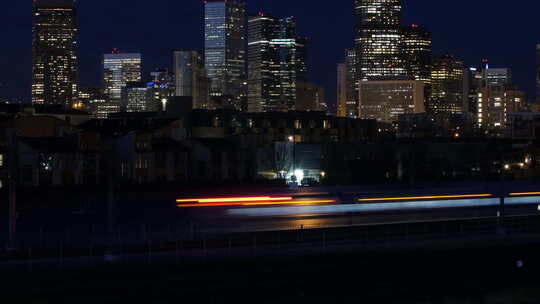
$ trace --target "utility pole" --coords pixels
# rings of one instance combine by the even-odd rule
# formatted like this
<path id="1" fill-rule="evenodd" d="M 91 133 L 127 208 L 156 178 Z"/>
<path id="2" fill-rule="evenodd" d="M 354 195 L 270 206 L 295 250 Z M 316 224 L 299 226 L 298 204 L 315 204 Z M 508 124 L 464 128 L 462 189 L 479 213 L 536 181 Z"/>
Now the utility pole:
<path id="1" fill-rule="evenodd" d="M 293 152 L 293 168 L 291 178 L 291 185 L 294 189 L 295 188 L 298 186 L 298 182 L 296 174 L 296 121 L 294 121 L 293 124 L 293 134 L 292 138 Z"/>
<path id="2" fill-rule="evenodd" d="M 9 228 L 8 229 L 8 242 L 6 248 L 7 251 L 16 250 L 17 218 L 17 202 L 16 198 L 17 176 L 17 139 L 15 130 L 6 130 L 7 140 L 8 138 L 7 152 L 7 156 L 8 182 L 7 180 L 9 194 L 8 199 L 8 212 L 9 216 L 8 221 Z"/>
<path id="3" fill-rule="evenodd" d="M 108 140 L 105 146 L 104 155 L 105 166 L 106 170 L 107 178 L 107 225 L 107 248 L 105 254 L 105 260 L 109 262 L 113 262 L 115 258 L 114 253 L 114 211 L 115 189 L 115 180 L 116 170 L 115 166 L 117 161 L 115 148 L 117 139 L 117 137 L 113 137 Z"/>

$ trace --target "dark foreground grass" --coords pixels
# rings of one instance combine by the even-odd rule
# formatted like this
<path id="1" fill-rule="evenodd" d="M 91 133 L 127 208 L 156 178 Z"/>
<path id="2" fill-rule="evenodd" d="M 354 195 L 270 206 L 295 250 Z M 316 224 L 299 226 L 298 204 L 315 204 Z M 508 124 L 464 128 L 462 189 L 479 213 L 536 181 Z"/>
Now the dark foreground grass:
<path id="1" fill-rule="evenodd" d="M 71 269 L 2 271 L 1 303 L 191 303 L 426 303 L 540 303 L 540 247 L 535 246 L 442 251 L 408 252 L 393 252 L 376 255 L 361 255 L 349 254 L 302 257 L 258 258 L 242 260 L 222 260 L 169 264 L 138 264 L 104 265 L 83 269 Z"/>

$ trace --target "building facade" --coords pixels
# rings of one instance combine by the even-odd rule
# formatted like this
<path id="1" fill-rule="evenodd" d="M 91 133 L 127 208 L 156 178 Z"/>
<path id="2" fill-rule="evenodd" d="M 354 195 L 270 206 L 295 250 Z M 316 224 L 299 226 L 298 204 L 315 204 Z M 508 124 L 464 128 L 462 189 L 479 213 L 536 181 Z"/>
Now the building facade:
<path id="1" fill-rule="evenodd" d="M 107 95 L 112 106 L 116 105 L 117 108 L 111 107 L 111 113 L 118 112 L 120 109 L 120 105 L 122 97 L 122 89 L 130 82 L 137 82 L 141 81 L 141 54 L 135 53 L 121 53 L 115 50 L 110 54 L 105 54 L 103 58 L 103 78 L 105 93 Z"/>
<path id="2" fill-rule="evenodd" d="M 453 113 L 451 114 L 462 113 L 464 110 L 464 72 L 463 63 L 452 56 L 445 55 L 443 56 L 437 56 L 433 58 L 431 73 L 431 96 L 427 103 L 427 111 L 430 113 Z"/>
<path id="3" fill-rule="evenodd" d="M 401 0 L 355 0 L 356 26 L 356 48 L 358 59 L 358 79 L 363 80 L 378 80 L 405 76 L 406 72 L 401 51 L 402 38 L 401 29 Z"/>
<path id="4" fill-rule="evenodd" d="M 190 50 L 183 50 L 179 51 L 175 51 L 173 57 L 175 81 L 175 87 L 176 89 L 175 96 L 189 96 L 193 98 L 193 107 L 196 109 L 209 109 L 213 108 L 210 102 L 209 95 L 209 80 L 207 77 L 202 56 L 199 52 Z"/>
<path id="5" fill-rule="evenodd" d="M 348 103 L 347 94 L 347 67 L 345 63 L 341 63 L 337 65 L 337 117 L 348 117 L 348 107 L 347 101 Z"/>
<path id="6" fill-rule="evenodd" d="M 383 81 L 361 81 L 359 91 L 359 111 L 361 119 L 374 119 L 380 122 L 391 123 L 398 121 L 400 115 L 405 114 L 413 114 L 425 112 L 424 103 L 424 82 L 417 80 L 387 80 Z"/>
<path id="7" fill-rule="evenodd" d="M 174 75 L 167 69 L 157 69 L 150 73 L 151 79 L 152 81 L 146 83 L 148 103 L 148 107 L 147 111 L 156 112 L 164 110 L 164 106 L 175 94 L 175 86 Z"/>
<path id="8" fill-rule="evenodd" d="M 32 77 L 32 104 L 60 104 L 68 106 L 78 98 L 78 60 L 77 53 L 78 45 L 77 36 L 78 30 L 76 18 L 77 13 L 75 0 L 34 0 L 33 4 L 32 49 L 33 54 Z"/>
<path id="9" fill-rule="evenodd" d="M 358 85 L 359 85 L 357 77 L 357 60 L 356 51 L 353 49 L 345 49 L 345 58 L 344 63 L 338 65 L 338 83 L 337 98 L 338 116 L 343 117 L 358 118 Z"/>
<path id="10" fill-rule="evenodd" d="M 489 64 L 482 72 L 484 81 L 485 81 L 485 85 L 512 85 L 512 76 L 511 69 L 507 68 L 489 68 Z"/>
<path id="11" fill-rule="evenodd" d="M 121 111 L 130 113 L 137 112 L 156 112 L 158 109 L 158 104 L 150 92 L 151 88 L 147 84 L 143 82 L 130 82 L 125 85 L 122 89 L 122 98 Z"/>
<path id="12" fill-rule="evenodd" d="M 242 109 L 245 99 L 244 84 L 246 77 L 245 65 L 246 61 L 245 49 L 246 39 L 246 8 L 244 3 L 227 0 L 210 0 L 205 2 L 205 66 L 207 75 L 211 82 L 211 96 L 217 100 L 221 100 L 218 104 L 223 107 L 228 107 L 238 109 Z"/>
<path id="13" fill-rule="evenodd" d="M 407 75 L 414 77 L 414 79 L 423 81 L 428 85 L 431 81 L 431 70 L 432 48 L 432 33 L 416 24 L 414 24 L 408 27 L 404 27 L 402 30 L 403 39 L 402 50 L 405 62 L 405 66 L 407 71 Z"/>
<path id="14" fill-rule="evenodd" d="M 297 37 L 296 22 L 293 17 L 285 18 L 275 18 L 267 14 L 260 13 L 256 16 L 250 17 L 248 23 L 248 112 L 269 112 L 294 110 L 296 105 L 297 81 L 307 81 L 308 70 L 306 61 L 307 57 L 307 38 Z"/>
<path id="15" fill-rule="evenodd" d="M 501 84 L 502 85 L 489 85 L 480 89 L 477 98 L 477 107 L 476 120 L 478 127 L 488 130 L 505 129 L 508 123 L 508 115 L 512 112 L 519 112 L 523 110 L 525 101 L 525 96 L 524 92 L 517 90 L 514 86 Z"/>
<path id="16" fill-rule="evenodd" d="M 325 98 L 325 92 L 324 88 L 319 87 L 312 83 L 308 82 L 296 82 L 296 100 L 294 108 L 298 111 L 320 111 L 324 112 L 327 110 L 327 106 Z"/>

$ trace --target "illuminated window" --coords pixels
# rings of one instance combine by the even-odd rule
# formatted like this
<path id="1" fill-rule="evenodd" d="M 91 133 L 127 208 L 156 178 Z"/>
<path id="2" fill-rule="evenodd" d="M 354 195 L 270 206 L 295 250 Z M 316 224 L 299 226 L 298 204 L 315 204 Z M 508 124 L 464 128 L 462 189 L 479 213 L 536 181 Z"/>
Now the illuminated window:
<path id="1" fill-rule="evenodd" d="M 3 167 L 4 165 L 4 154 L 0 154 L 0 167 Z"/>

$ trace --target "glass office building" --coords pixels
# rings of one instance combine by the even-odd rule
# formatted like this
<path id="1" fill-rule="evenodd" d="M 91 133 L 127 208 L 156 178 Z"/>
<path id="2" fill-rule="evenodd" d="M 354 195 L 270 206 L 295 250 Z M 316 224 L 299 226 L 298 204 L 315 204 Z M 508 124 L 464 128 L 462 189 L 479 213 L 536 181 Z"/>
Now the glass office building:
<path id="1" fill-rule="evenodd" d="M 198 109 L 209 109 L 213 108 L 209 99 L 209 82 L 204 65 L 203 57 L 199 52 L 191 50 L 181 50 L 173 52 L 173 60 L 175 80 L 175 96 L 187 96 L 192 97 L 193 103 L 193 108 Z"/>
<path id="2" fill-rule="evenodd" d="M 245 49 L 246 39 L 246 8 L 244 3 L 228 0 L 210 0 L 205 2 L 205 66 L 208 77 L 211 82 L 211 96 L 225 100 L 222 105 L 228 107 L 239 109 L 243 107 L 242 103 L 245 96 L 244 87 L 244 83 L 246 79 L 246 53 Z"/>
<path id="3" fill-rule="evenodd" d="M 33 5 L 32 50 L 33 54 L 32 77 L 32 103 L 37 104 L 58 104 L 69 105 L 78 98 L 78 61 L 77 52 L 78 44 L 77 40 L 76 5 L 75 0 L 34 0 Z"/>
<path id="4" fill-rule="evenodd" d="M 347 49 L 345 52 L 345 63 L 347 71 L 346 81 L 347 91 L 347 106 L 346 104 L 347 117 L 354 118 L 358 117 L 358 82 L 356 77 L 357 73 L 357 69 L 358 61 L 355 49 Z"/>
<path id="5" fill-rule="evenodd" d="M 431 95 L 427 104 L 427 111 L 430 113 L 447 113 L 454 114 L 464 112 L 465 107 L 464 96 L 464 72 L 463 63 L 452 56 L 444 55 L 444 56 L 435 56 L 432 63 L 431 78 Z"/>
<path id="6" fill-rule="evenodd" d="M 295 110 L 297 105 L 297 82 L 307 82 L 308 78 L 307 57 L 307 49 L 308 39 L 297 36 L 296 27 L 296 22 L 293 17 L 283 18 L 275 18 L 267 14 L 261 13 L 248 19 L 248 112 L 263 112 Z"/>
<path id="7" fill-rule="evenodd" d="M 122 53 L 115 50 L 110 54 L 105 54 L 103 58 L 103 76 L 105 92 L 109 97 L 111 101 L 117 101 L 121 99 L 122 92 L 122 88 L 125 87 L 128 82 L 137 82 L 141 81 L 141 54 L 135 53 Z"/>
<path id="8" fill-rule="evenodd" d="M 356 26 L 356 48 L 358 59 L 358 79 L 363 80 L 373 80 L 393 78 L 407 76 L 401 51 L 402 36 L 401 31 L 401 0 L 355 0 Z"/>
<path id="9" fill-rule="evenodd" d="M 431 69 L 432 47 L 432 33 L 416 24 L 409 26 L 402 29 L 403 40 L 402 47 L 402 51 L 404 56 L 405 64 L 408 76 L 414 77 L 414 79 L 423 81 L 427 84 L 429 84 L 431 80 Z"/>

